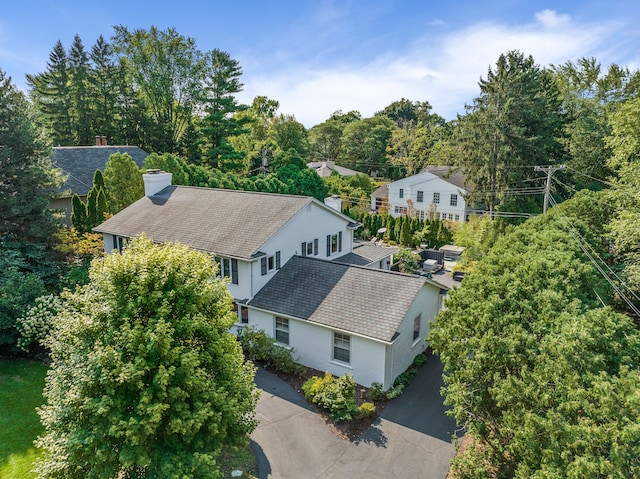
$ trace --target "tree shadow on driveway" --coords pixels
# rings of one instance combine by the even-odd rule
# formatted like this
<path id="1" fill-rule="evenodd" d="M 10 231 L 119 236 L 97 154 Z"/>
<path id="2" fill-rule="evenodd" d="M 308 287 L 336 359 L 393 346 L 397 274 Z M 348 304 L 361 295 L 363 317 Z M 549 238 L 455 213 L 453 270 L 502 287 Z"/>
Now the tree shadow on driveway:
<path id="1" fill-rule="evenodd" d="M 455 420 L 446 415 L 447 407 L 443 404 L 444 399 L 440 394 L 440 388 L 444 386 L 442 376 L 443 366 L 437 356 L 430 356 L 428 362 L 419 368 L 416 375 L 400 396 L 391 402 L 384 410 L 381 417 L 387 420 L 443 441 L 450 442 L 457 430 Z"/>

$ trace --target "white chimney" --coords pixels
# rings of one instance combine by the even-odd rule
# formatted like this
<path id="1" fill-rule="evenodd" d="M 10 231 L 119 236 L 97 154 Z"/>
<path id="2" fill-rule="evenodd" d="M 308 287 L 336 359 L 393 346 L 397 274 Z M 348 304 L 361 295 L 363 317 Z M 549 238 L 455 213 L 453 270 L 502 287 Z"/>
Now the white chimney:
<path id="1" fill-rule="evenodd" d="M 341 212 L 341 205 L 342 201 L 341 196 L 337 195 L 333 195 L 324 199 L 324 203 L 331 208 L 339 212 Z"/>
<path id="2" fill-rule="evenodd" d="M 146 196 L 152 196 L 159 192 L 166 187 L 172 185 L 172 174 L 156 169 L 150 169 L 143 175 L 144 187 Z"/>

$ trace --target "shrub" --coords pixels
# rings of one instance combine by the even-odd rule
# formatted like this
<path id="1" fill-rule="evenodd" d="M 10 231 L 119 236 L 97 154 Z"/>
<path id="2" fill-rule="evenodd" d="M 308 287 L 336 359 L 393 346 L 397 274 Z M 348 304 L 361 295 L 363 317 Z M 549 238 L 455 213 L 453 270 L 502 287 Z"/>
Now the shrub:
<path id="1" fill-rule="evenodd" d="M 428 357 L 424 354 L 421 353 L 415 356 L 413 363 L 413 366 L 418 367 L 419 367 L 423 365 L 428 361 Z"/>
<path id="2" fill-rule="evenodd" d="M 335 378 L 331 373 L 326 372 L 324 377 L 314 376 L 305 382 L 302 387 L 306 399 L 312 403 L 327 409 L 334 420 L 339 421 L 351 420 L 358 410 L 355 401 L 355 381 L 352 375 L 348 373 L 339 378 Z"/>
<path id="3" fill-rule="evenodd" d="M 249 327 L 242 330 L 238 333 L 238 337 L 243 350 L 251 361 L 259 361 L 266 367 L 288 374 L 294 374 L 300 376 L 305 373 L 306 368 L 295 361 L 293 357 L 294 348 L 286 348 L 279 344 L 274 338 L 267 335 L 264 331 Z"/>
<path id="4" fill-rule="evenodd" d="M 386 396 L 388 400 L 394 399 L 398 397 L 402 394 L 403 391 L 405 386 L 402 384 L 398 384 L 391 388 L 386 392 Z"/>
<path id="5" fill-rule="evenodd" d="M 382 384 L 378 382 L 373 382 L 369 389 L 369 395 L 373 401 L 383 401 L 387 399 L 387 395 L 383 389 Z"/>
<path id="6" fill-rule="evenodd" d="M 404 372 L 399 375 L 395 380 L 394 383 L 394 387 L 398 385 L 407 386 L 415 376 L 417 372 L 418 371 L 414 368 L 409 368 Z"/>
<path id="7" fill-rule="evenodd" d="M 370 418 L 375 416 L 376 412 L 376 407 L 373 403 L 369 402 L 364 402 L 358 409 L 357 416 L 360 418 Z"/>
<path id="8" fill-rule="evenodd" d="M 25 315 L 16 320 L 16 328 L 20 334 L 17 343 L 18 347 L 23 351 L 28 352 L 30 347 L 33 343 L 41 343 L 50 331 L 53 319 L 61 309 L 62 303 L 60 298 L 51 294 L 49 295 L 41 296 L 35 299 L 35 304 L 28 309 Z"/>

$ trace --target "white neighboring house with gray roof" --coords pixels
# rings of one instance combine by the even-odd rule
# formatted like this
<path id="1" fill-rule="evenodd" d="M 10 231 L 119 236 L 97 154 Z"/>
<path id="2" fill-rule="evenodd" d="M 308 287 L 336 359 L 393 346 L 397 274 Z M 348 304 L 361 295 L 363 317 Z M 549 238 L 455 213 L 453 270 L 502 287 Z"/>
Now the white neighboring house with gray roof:
<path id="1" fill-rule="evenodd" d="M 423 220 L 428 218 L 456 221 L 465 221 L 471 212 L 465 200 L 468 190 L 465 186 L 465 179 L 462 174 L 448 167 L 437 166 L 427 168 L 418 174 L 398 180 L 388 184 L 388 199 L 389 215 L 396 217 L 406 215 L 417 217 Z"/>
<path id="2" fill-rule="evenodd" d="M 127 240 L 143 233 L 155 242 L 181 242 L 216 257 L 239 314 L 234 331 L 251 325 L 264 330 L 284 344 L 295 348 L 298 359 L 302 364 L 339 375 L 350 371 L 358 383 L 368 386 L 375 380 L 390 388 L 394 378 L 408 367 L 416 355 L 425 349 L 428 323 L 439 310 L 441 286 L 417 276 L 377 270 L 396 249 L 369 244 L 354 248 L 353 231 L 360 225 L 338 211 L 310 197 L 179 186 L 172 186 L 170 173 L 152 172 L 144 175 L 146 196 L 93 229 L 103 234 L 105 252 L 121 250 Z"/>

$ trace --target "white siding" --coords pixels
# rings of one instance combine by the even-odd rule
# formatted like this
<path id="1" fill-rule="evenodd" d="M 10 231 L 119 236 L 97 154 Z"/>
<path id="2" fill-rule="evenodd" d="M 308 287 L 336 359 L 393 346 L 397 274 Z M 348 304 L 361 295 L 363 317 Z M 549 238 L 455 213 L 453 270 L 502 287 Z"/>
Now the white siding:
<path id="1" fill-rule="evenodd" d="M 440 299 L 439 288 L 429 284 L 425 284 L 412 304 L 398 330 L 400 334 L 392 345 L 388 347 L 387 360 L 385 371 L 385 388 L 391 387 L 395 378 L 411 365 L 416 355 L 424 351 L 428 345 L 425 340 L 428 333 L 428 324 L 439 311 Z M 417 340 L 413 340 L 413 334 L 414 318 L 421 313 L 420 335 Z"/>
<path id="2" fill-rule="evenodd" d="M 353 243 L 353 231 L 347 227 L 348 223 L 345 219 L 333 213 L 314 203 L 311 203 L 300 211 L 261 247 L 261 252 L 267 253 L 267 256 L 275 255 L 276 251 L 281 251 L 281 262 L 282 266 L 293 256 L 302 254 L 301 248 L 302 242 L 313 242 L 316 238 L 318 241 L 318 256 L 312 255 L 310 256 L 321 259 L 333 259 L 352 251 Z M 251 293 L 251 297 L 257 293 L 275 274 L 276 270 L 269 271 L 265 276 L 261 274 L 260 260 L 259 259 L 252 264 L 253 281 Z M 342 244 L 341 252 L 333 253 L 327 258 L 327 235 L 337 235 L 341 232 Z"/>
<path id="3" fill-rule="evenodd" d="M 465 221 L 466 205 L 463 195 L 465 191 L 431 173 L 425 172 L 389 184 L 389 214 L 395 217 L 402 215 L 396 212 L 396 207 L 405 208 L 415 213 L 424 212 L 424 217 L 428 218 L 430 207 L 433 201 L 434 193 L 439 193 L 439 202 L 436 206 L 436 211 L 442 219 L 442 214 L 446 215 L 447 220 L 451 214 L 454 222 L 457 214 L 459 221 Z M 457 206 L 451 206 L 450 204 L 452 194 L 457 195 Z M 422 192 L 423 201 L 418 203 L 418 192 Z M 401 188 L 404 196 L 400 198 Z"/>
<path id="4" fill-rule="evenodd" d="M 346 373 L 351 373 L 358 384 L 368 387 L 374 382 L 384 383 L 385 367 L 385 356 L 386 344 L 351 334 L 350 364 L 346 364 L 332 360 L 333 350 L 333 330 L 324 326 L 298 319 L 289 318 L 289 329 L 290 347 L 294 348 L 294 355 L 299 363 L 323 372 L 328 371 L 337 376 L 341 376 Z M 268 335 L 275 336 L 275 314 L 250 308 L 249 313 L 249 326 L 264 330 Z"/>

